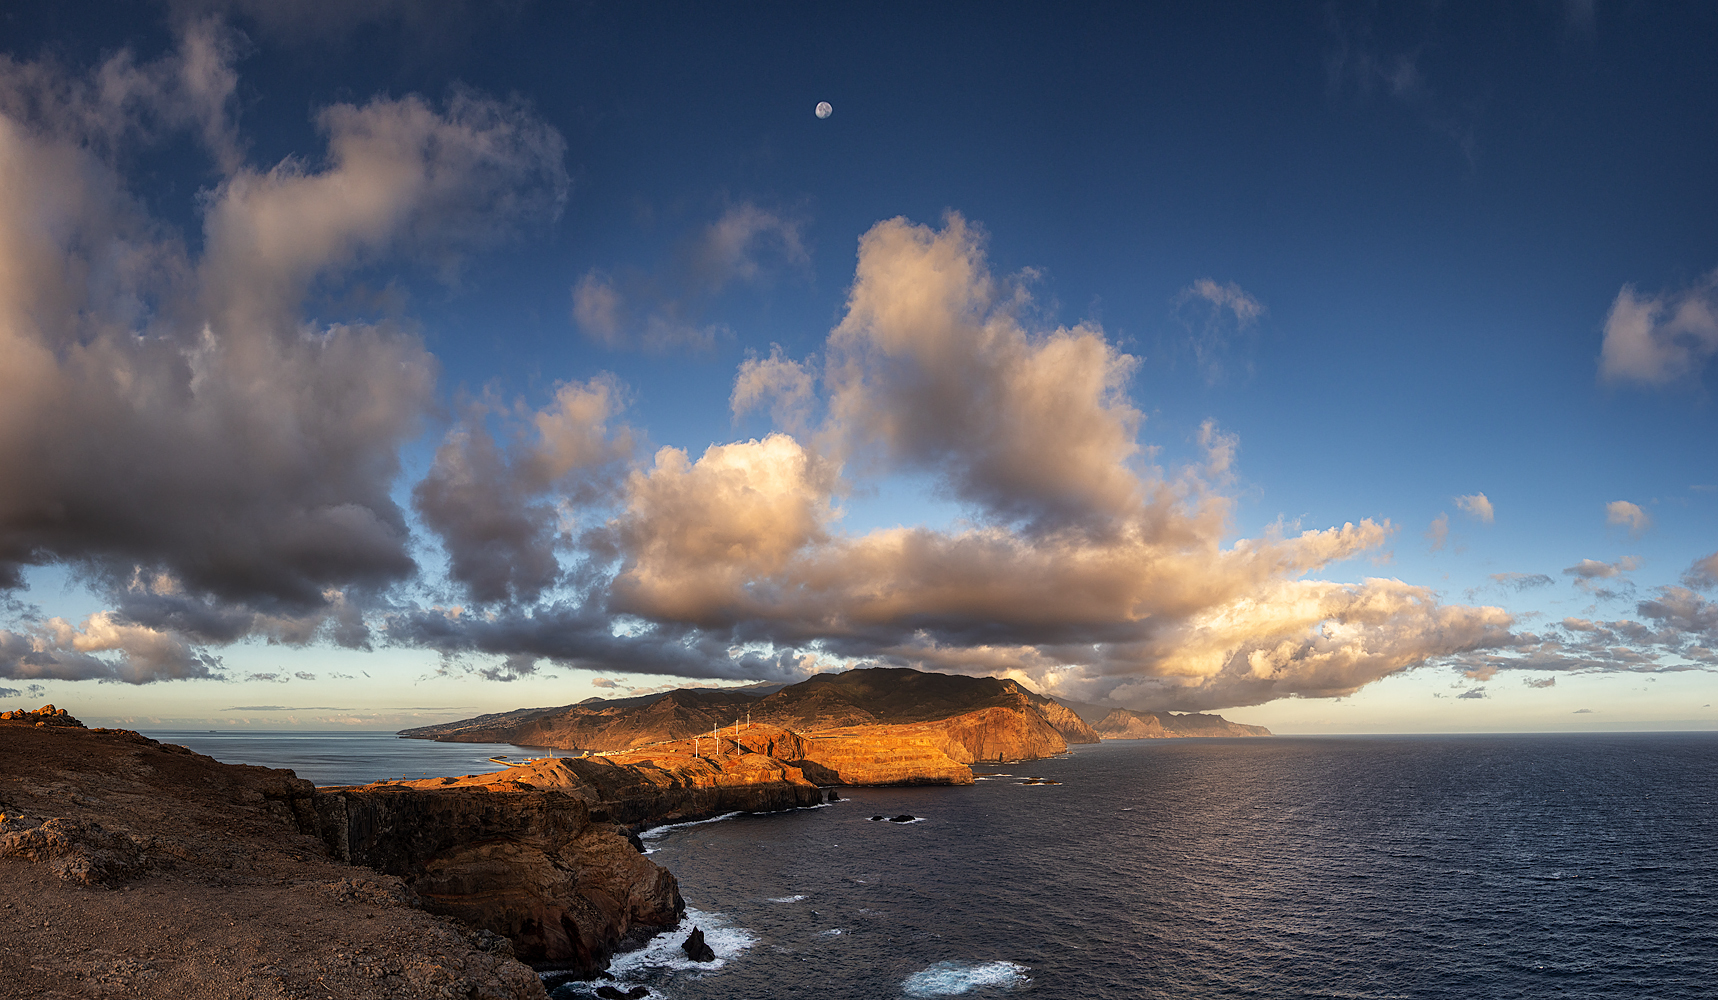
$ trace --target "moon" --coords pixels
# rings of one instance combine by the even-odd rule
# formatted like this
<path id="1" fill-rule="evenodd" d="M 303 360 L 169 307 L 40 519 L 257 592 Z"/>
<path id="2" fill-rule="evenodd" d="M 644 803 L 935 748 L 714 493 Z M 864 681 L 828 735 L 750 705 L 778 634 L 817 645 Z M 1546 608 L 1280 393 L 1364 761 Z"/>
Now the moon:
<path id="1" fill-rule="evenodd" d="M 815 112 L 816 117 L 820 119 L 826 119 L 832 115 L 833 111 L 832 105 L 826 101 L 820 102 L 816 105 Z"/>

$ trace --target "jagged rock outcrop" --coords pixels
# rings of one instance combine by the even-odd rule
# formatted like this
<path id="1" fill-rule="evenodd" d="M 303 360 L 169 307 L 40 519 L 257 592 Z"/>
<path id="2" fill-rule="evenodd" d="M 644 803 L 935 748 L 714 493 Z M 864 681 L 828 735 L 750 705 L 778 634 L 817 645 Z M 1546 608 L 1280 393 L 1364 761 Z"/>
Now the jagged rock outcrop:
<path id="1" fill-rule="evenodd" d="M 1244 737 L 1273 735 L 1264 727 L 1230 722 L 1219 716 L 1194 713 L 1183 714 L 1150 712 L 1116 709 L 1103 718 L 1094 728 L 1103 739 L 1173 738 L 1186 737 Z"/>
<path id="2" fill-rule="evenodd" d="M 609 752 L 692 738 L 745 719 L 817 738 L 820 749 L 801 757 L 778 757 L 789 762 L 805 760 L 816 766 L 806 773 L 819 783 L 871 784 L 956 783 L 972 780 L 956 766 L 979 761 L 1034 759 L 1066 751 L 1068 743 L 1096 742 L 1100 737 L 1077 714 L 1011 680 L 931 673 L 902 668 L 874 668 L 819 675 L 766 695 L 707 689 L 679 690 L 656 696 L 588 702 L 556 709 L 528 709 L 401 732 L 403 736 L 453 741 L 482 741 Z"/>
<path id="3" fill-rule="evenodd" d="M 86 728 L 82 722 L 70 716 L 66 709 L 57 709 L 52 703 L 35 710 L 14 710 L 0 713 L 0 722 L 25 723 L 47 727 L 61 727 Z"/>

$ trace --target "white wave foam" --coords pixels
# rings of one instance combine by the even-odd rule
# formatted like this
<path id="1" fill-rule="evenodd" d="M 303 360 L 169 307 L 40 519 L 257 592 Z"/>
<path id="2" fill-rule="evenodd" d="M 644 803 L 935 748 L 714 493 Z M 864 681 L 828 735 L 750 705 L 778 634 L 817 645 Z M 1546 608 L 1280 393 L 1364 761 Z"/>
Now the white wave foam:
<path id="1" fill-rule="evenodd" d="M 843 929 L 837 928 L 830 929 L 820 933 L 820 936 L 827 936 L 831 937 L 836 936 L 840 936 L 844 933 Z"/>
<path id="2" fill-rule="evenodd" d="M 650 970 L 708 972 L 718 970 L 756 944 L 756 937 L 746 929 L 732 926 L 722 914 L 700 911 L 688 906 L 681 921 L 673 930 L 656 935 L 643 948 L 613 956 L 609 972 L 622 982 Z M 690 961 L 681 946 L 694 927 L 702 929 L 705 941 L 716 955 L 715 961 L 703 963 Z"/>
<path id="3" fill-rule="evenodd" d="M 799 894 L 782 897 L 773 897 L 767 898 L 767 901 L 774 903 L 790 903 L 802 901 L 808 898 L 806 895 Z"/>
<path id="4" fill-rule="evenodd" d="M 719 822 L 747 814 L 743 811 L 734 811 L 721 815 L 699 820 L 653 827 L 639 834 L 642 840 L 657 839 L 674 830 L 711 823 Z"/>
<path id="5" fill-rule="evenodd" d="M 1027 967 L 1009 961 L 1001 961 L 979 964 L 945 961 L 933 964 L 928 968 L 909 977 L 903 982 L 903 990 L 909 997 L 935 997 L 960 995 L 980 987 L 1011 988 L 1029 982 Z"/>

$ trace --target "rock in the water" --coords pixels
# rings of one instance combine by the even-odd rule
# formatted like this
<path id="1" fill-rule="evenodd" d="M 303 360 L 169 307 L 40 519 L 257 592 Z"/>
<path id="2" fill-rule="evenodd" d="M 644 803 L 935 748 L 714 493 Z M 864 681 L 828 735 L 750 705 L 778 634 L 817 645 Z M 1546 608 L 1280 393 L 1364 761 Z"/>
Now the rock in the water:
<path id="1" fill-rule="evenodd" d="M 609 1000 L 640 1000 L 650 995 L 647 987 L 640 986 L 624 991 L 612 986 L 601 986 L 595 992 L 597 996 Z"/>
<path id="2" fill-rule="evenodd" d="M 870 817 L 870 821 L 882 821 L 886 819 L 886 817 L 881 815 L 874 815 Z"/>
<path id="3" fill-rule="evenodd" d="M 917 817 L 910 814 L 902 814 L 890 818 L 889 821 L 895 823 L 909 823 L 914 821 Z"/>
<path id="4" fill-rule="evenodd" d="M 698 962 L 710 962 L 715 960 L 715 955 L 712 948 L 705 941 L 703 933 L 700 928 L 695 927 L 682 944 L 682 948 L 691 960 Z"/>

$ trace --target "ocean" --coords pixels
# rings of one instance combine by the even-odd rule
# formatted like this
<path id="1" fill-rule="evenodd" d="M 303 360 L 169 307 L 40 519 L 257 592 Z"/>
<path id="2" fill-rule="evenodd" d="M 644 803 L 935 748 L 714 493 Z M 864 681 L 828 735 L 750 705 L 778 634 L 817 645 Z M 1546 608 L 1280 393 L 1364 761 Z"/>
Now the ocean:
<path id="1" fill-rule="evenodd" d="M 690 909 L 681 930 L 613 963 L 620 988 L 645 985 L 659 998 L 918 998 L 922 997 L 1193 998 L 1697 997 L 1718 994 L 1718 871 L 1712 863 L 1718 778 L 1718 734 L 1588 734 L 1155 740 L 1084 745 L 1057 759 L 977 769 L 985 775 L 971 788 L 851 789 L 846 800 L 819 808 L 656 829 L 644 837 L 654 860 L 674 871 Z M 677 944 L 697 924 L 719 956 L 707 967 L 686 961 Z M 595 983 L 561 987 L 556 998 L 594 996 Z M 447 745 L 395 740 L 426 756 Z"/>
<path id="2" fill-rule="evenodd" d="M 487 759 L 492 756 L 533 757 L 566 752 L 500 743 L 447 743 L 401 738 L 391 731 L 229 731 L 143 730 L 143 735 L 164 742 L 182 745 L 223 762 L 293 769 L 298 776 L 319 785 L 364 784 L 381 780 L 415 779 L 491 772 L 505 767 Z"/>

